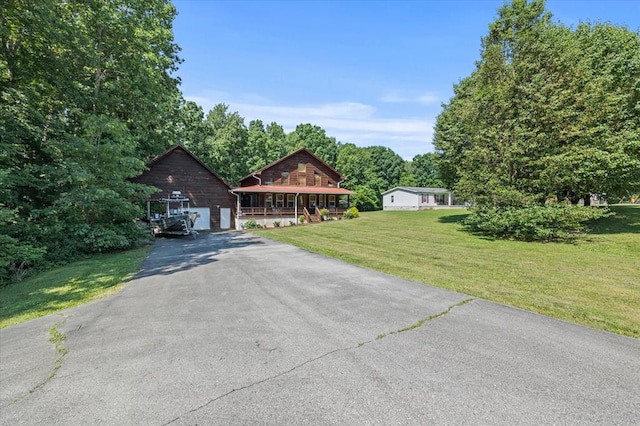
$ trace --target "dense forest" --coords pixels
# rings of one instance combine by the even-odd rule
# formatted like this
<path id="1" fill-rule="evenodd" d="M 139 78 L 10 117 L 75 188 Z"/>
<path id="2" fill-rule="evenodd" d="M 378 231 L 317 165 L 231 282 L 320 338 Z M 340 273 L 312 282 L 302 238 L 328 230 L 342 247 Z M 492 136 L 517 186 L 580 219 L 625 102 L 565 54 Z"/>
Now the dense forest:
<path id="1" fill-rule="evenodd" d="M 142 216 L 141 203 L 155 189 L 131 183 L 128 179 L 140 174 L 148 161 L 178 142 L 185 145 L 232 185 L 241 177 L 304 145 L 348 177 L 345 186 L 358 192 L 355 202 L 363 210 L 380 209 L 380 192 L 397 185 L 440 185 L 435 173 L 433 154 L 418 155 L 410 163 L 383 146 L 362 148 L 330 137 L 318 126 L 303 123 L 287 135 L 281 125 L 251 121 L 247 127 L 242 116 L 220 103 L 205 115 L 201 107 L 183 99 L 176 73 L 181 61 L 172 28 L 177 9 L 167 0 L 40 0 L 36 2 L 0 0 L 0 107 L 0 284 L 19 278 L 35 267 L 47 267 L 90 253 L 127 249 L 136 244 L 141 234 L 135 220 Z"/>

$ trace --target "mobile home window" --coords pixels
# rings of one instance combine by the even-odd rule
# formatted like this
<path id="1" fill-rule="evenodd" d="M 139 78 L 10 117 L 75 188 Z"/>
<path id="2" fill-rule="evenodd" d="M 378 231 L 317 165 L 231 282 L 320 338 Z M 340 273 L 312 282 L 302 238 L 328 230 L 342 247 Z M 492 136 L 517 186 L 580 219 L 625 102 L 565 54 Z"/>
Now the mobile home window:
<path id="1" fill-rule="evenodd" d="M 428 194 L 421 194 L 421 202 L 423 203 L 427 203 L 428 201 Z"/>
<path id="2" fill-rule="evenodd" d="M 391 197 L 391 203 L 394 203 L 394 195 L 391 195 L 390 199 Z"/>

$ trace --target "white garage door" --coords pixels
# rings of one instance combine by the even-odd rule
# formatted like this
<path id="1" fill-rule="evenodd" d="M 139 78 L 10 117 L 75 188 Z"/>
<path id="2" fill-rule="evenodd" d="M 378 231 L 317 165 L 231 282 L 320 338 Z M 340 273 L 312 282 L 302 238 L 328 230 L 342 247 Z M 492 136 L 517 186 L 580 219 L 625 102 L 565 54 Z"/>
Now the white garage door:
<path id="1" fill-rule="evenodd" d="M 210 208 L 198 207 L 200 208 L 191 207 L 190 210 L 192 212 L 196 212 L 200 214 L 200 216 L 195 222 L 193 229 L 198 230 L 210 230 Z"/>

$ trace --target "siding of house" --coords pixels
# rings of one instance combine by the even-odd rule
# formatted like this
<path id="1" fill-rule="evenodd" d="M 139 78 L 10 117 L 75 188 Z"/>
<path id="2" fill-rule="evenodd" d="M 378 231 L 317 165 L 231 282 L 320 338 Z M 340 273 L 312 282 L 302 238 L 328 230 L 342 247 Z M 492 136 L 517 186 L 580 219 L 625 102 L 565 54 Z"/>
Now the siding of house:
<path id="1" fill-rule="evenodd" d="M 230 187 L 221 179 L 181 146 L 176 146 L 148 164 L 149 169 L 140 176 L 131 180 L 134 182 L 154 186 L 162 191 L 151 196 L 150 200 L 157 200 L 163 197 L 167 197 L 175 190 L 180 190 L 183 196 L 189 198 L 190 207 L 210 209 L 210 229 L 216 231 L 221 230 L 220 223 L 220 209 L 225 208 L 231 209 L 231 227 L 234 228 L 235 196 L 229 193 Z"/>
<path id="2" fill-rule="evenodd" d="M 267 185 L 306 186 L 337 187 L 341 177 L 340 174 L 330 168 L 326 165 L 319 161 L 305 150 L 299 150 L 291 155 L 256 172 L 260 180 L 251 175 L 244 178 L 240 181 L 240 187 L 260 184 Z M 288 172 L 288 184 L 282 175 L 282 172 Z M 304 164 L 304 168 L 299 167 L 299 164 Z"/>
<path id="3" fill-rule="evenodd" d="M 420 198 L 419 194 L 414 193 L 401 190 L 396 190 L 394 191 L 383 195 L 383 210 L 418 210 L 420 206 Z"/>
<path id="4" fill-rule="evenodd" d="M 396 187 L 383 193 L 383 210 L 416 210 L 440 207 L 458 207 L 464 205 L 456 201 L 454 196 L 447 190 L 443 188 L 400 187 Z"/>

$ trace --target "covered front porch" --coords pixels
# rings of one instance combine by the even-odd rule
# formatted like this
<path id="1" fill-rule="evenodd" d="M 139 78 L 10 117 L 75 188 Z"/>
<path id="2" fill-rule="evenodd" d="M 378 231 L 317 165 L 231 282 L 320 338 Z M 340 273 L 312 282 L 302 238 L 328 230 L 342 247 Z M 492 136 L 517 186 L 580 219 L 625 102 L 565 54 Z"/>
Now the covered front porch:
<path id="1" fill-rule="evenodd" d="M 326 209 L 328 218 L 341 216 L 350 206 L 352 191 L 342 188 L 320 187 L 302 187 L 268 186 L 254 185 L 256 186 L 234 188 L 231 192 L 237 197 L 237 228 L 241 229 L 248 220 L 253 219 L 258 223 L 267 227 L 276 226 L 286 226 L 299 223 L 301 215 L 306 223 L 322 221 L 322 211 Z"/>

